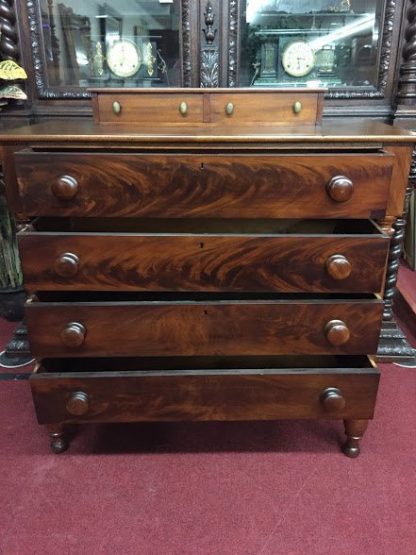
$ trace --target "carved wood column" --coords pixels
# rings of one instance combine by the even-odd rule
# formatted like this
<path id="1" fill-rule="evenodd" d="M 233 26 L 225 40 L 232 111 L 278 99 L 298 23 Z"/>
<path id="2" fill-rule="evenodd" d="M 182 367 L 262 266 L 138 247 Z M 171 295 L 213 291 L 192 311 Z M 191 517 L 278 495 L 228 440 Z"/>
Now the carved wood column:
<path id="1" fill-rule="evenodd" d="M 0 60 L 7 59 L 17 61 L 20 57 L 18 45 L 18 38 L 16 26 L 16 17 L 14 7 L 14 0 L 0 0 L 0 28 L 1 32 L 0 45 Z"/>
<path id="2" fill-rule="evenodd" d="M 221 26 L 221 14 L 218 0 L 200 1 L 200 9 L 202 26 L 200 32 L 200 87 L 219 87 L 220 58 L 220 34 L 218 30 Z"/>
<path id="3" fill-rule="evenodd" d="M 406 337 L 395 322 L 393 312 L 396 290 L 397 276 L 402 252 L 409 205 L 409 199 L 416 181 L 416 150 L 413 154 L 413 162 L 406 191 L 403 215 L 390 223 L 391 231 L 391 242 L 386 279 L 386 284 L 384 297 L 385 303 L 383 314 L 383 324 L 379 346 L 378 357 L 383 360 L 391 360 L 398 359 L 414 361 L 415 353 L 407 341 Z M 404 4 L 402 40 L 400 45 L 401 51 L 398 58 L 398 79 L 396 99 L 395 123 L 410 129 L 416 129 L 416 0 L 407 0 Z"/>
<path id="4" fill-rule="evenodd" d="M 404 31 L 404 41 L 402 51 L 402 61 L 399 72 L 399 78 L 397 98 L 397 104 L 414 105 L 416 98 L 416 0 L 408 0 L 408 7 L 406 13 L 406 19 Z"/>
<path id="5" fill-rule="evenodd" d="M 404 212 L 402 216 L 394 221 L 388 221 L 386 220 L 382 222 L 383 231 L 391 235 L 391 239 L 386 278 L 384 297 L 383 321 L 378 351 L 377 356 L 379 360 L 388 361 L 399 359 L 405 361 L 415 361 L 415 351 L 408 342 L 404 334 L 397 325 L 394 319 L 393 309 L 398 273 L 403 246 L 404 237 L 407 221 L 410 197 L 413 189 L 416 183 L 416 148 L 413 153 L 411 171 L 405 196 Z"/>

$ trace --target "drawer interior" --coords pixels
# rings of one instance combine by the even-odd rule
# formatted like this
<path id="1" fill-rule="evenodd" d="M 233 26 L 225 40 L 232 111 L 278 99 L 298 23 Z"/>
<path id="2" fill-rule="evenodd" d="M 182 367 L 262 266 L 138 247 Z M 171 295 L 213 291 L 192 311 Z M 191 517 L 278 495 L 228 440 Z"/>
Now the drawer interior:
<path id="1" fill-rule="evenodd" d="M 306 235 L 310 236 L 321 235 L 346 235 L 357 236 L 379 234 L 384 234 L 377 223 L 372 220 L 302 220 L 284 219 L 280 220 L 268 219 L 251 220 L 241 219 L 162 219 L 140 218 L 38 218 L 31 223 L 34 232 L 61 232 L 82 233 L 107 232 L 153 234 L 193 234 L 197 235 L 202 234 L 273 235 Z"/>
<path id="2" fill-rule="evenodd" d="M 303 372 L 307 373 L 320 372 L 348 372 L 354 369 L 372 369 L 376 367 L 373 359 L 366 355 L 310 356 L 292 355 L 294 356 L 272 356 L 184 357 L 137 357 L 107 358 L 47 358 L 42 360 L 42 364 L 35 367 L 34 374 L 68 373 L 133 372 L 188 372 L 196 374 L 201 374 L 207 371 L 230 372 L 249 371 L 253 373 L 274 372 L 278 371 L 284 373 Z"/>
<path id="3" fill-rule="evenodd" d="M 180 292 L 114 292 L 72 291 L 39 291 L 34 298 L 30 298 L 26 304 L 31 306 L 41 303 L 63 303 L 94 304 L 113 303 L 130 305 L 134 303 L 151 304 L 184 304 L 188 303 L 215 304 L 223 302 L 228 303 L 240 303 L 243 298 L 245 303 L 276 303 L 280 301 L 286 303 L 292 300 L 315 303 L 320 301 L 341 302 L 345 301 L 362 303 L 381 302 L 379 296 L 375 294 L 344 294 L 336 293 L 332 294 L 300 293 L 293 294 L 277 293 L 232 293 Z"/>

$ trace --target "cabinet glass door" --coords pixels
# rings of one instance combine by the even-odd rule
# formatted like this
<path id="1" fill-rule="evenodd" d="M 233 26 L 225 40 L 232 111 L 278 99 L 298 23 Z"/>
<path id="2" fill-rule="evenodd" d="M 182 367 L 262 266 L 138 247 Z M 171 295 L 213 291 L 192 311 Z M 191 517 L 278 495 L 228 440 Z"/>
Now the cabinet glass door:
<path id="1" fill-rule="evenodd" d="M 182 85 L 182 72 L 180 50 L 181 4 L 180 0 L 118 0 L 114 2 L 95 0 L 40 0 L 42 36 L 44 51 L 44 70 L 49 88 L 98 87 L 157 87 Z"/>
<path id="2" fill-rule="evenodd" d="M 333 88 L 345 88 L 376 87 L 378 79 L 378 59 L 382 32 L 383 0 L 245 0 L 241 11 L 240 32 L 240 67 L 239 82 L 240 86 L 323 86 Z"/>

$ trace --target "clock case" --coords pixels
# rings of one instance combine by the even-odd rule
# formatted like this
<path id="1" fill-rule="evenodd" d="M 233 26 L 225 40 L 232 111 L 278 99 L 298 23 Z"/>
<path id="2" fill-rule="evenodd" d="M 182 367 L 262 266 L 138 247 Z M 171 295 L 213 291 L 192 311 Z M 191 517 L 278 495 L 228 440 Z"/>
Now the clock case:
<path id="1" fill-rule="evenodd" d="M 334 44 L 330 42 L 321 44 L 314 50 L 315 64 L 311 71 L 304 75 L 299 77 L 291 75 L 284 67 L 283 58 L 288 47 L 297 42 L 309 43 L 317 39 L 323 41 L 334 29 L 353 24 L 361 19 L 362 15 L 347 11 L 343 12 L 324 12 L 291 14 L 287 13 L 268 13 L 262 14 L 258 21 L 254 20 L 248 28 L 245 50 L 249 58 L 248 65 L 257 68 L 257 72 L 250 79 L 253 86 L 286 86 L 290 85 L 305 86 L 311 81 L 319 82 L 324 79 L 326 86 L 340 86 L 348 76 L 351 65 L 359 61 L 360 68 L 371 68 L 375 66 L 377 47 L 371 34 L 366 37 L 360 37 Z M 376 12 L 374 20 L 378 23 L 380 19 L 380 14 Z"/>

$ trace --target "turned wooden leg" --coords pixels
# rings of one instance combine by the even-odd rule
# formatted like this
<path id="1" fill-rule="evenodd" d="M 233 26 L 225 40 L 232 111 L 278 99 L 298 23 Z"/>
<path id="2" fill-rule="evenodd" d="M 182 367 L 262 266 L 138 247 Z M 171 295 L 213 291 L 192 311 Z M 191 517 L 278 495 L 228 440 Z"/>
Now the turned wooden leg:
<path id="1" fill-rule="evenodd" d="M 59 454 L 67 450 L 69 445 L 67 440 L 64 434 L 64 426 L 61 424 L 56 424 L 52 425 L 48 425 L 47 428 L 51 440 L 50 445 L 51 449 L 55 454 Z"/>
<path id="2" fill-rule="evenodd" d="M 343 447 L 343 451 L 345 455 L 351 458 L 356 458 L 360 453 L 360 445 L 359 443 L 363 436 L 367 428 L 368 424 L 368 420 L 344 420 L 345 432 L 347 436 L 347 440 Z"/>

